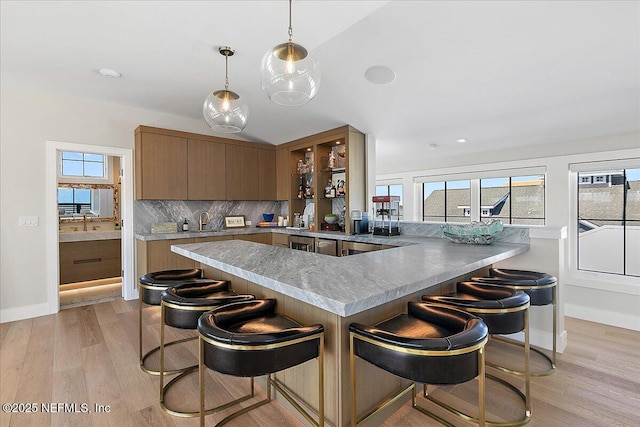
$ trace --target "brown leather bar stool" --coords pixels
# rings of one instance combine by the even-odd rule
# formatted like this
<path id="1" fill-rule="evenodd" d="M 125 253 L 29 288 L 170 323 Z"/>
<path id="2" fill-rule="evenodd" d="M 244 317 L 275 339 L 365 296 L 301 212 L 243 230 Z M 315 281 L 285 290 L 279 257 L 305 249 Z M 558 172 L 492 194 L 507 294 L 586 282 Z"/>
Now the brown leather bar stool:
<path id="1" fill-rule="evenodd" d="M 218 307 L 236 302 L 249 301 L 256 298 L 252 295 L 240 295 L 230 289 L 229 281 L 218 281 L 209 283 L 187 283 L 177 286 L 172 286 L 163 291 L 161 297 L 161 328 L 160 351 L 160 403 L 162 408 L 171 415 L 183 417 L 195 417 L 199 415 L 199 411 L 187 411 L 169 407 L 164 398 L 166 392 L 178 381 L 198 369 L 198 364 L 181 368 L 181 373 L 164 385 L 165 337 L 165 325 L 181 329 L 197 330 L 198 320 L 203 313 Z M 195 335 L 181 341 L 194 340 L 199 337 Z M 208 410 L 209 414 L 215 412 L 216 408 Z"/>
<path id="2" fill-rule="evenodd" d="M 407 392 L 412 390 L 412 407 L 443 424 L 451 426 L 447 421 L 417 404 L 416 399 L 415 383 L 438 385 L 449 385 L 460 384 L 478 378 L 479 383 L 478 400 L 479 416 L 478 421 L 480 426 L 484 426 L 484 347 L 488 338 L 488 328 L 480 318 L 462 310 L 444 306 L 418 302 L 409 302 L 407 314 L 399 314 L 372 327 L 353 322 L 349 327 L 350 341 L 351 425 L 355 427 L 367 421 L 376 413 L 395 401 Z M 355 356 L 397 376 L 410 380 L 412 383 L 358 419 L 356 408 L 356 371 Z"/>
<path id="3" fill-rule="evenodd" d="M 241 409 L 220 420 L 215 426 L 221 426 L 235 418 L 271 401 L 271 387 L 276 388 L 313 426 L 324 426 L 324 379 L 323 375 L 324 335 L 324 327 L 320 324 L 303 326 L 286 316 L 276 313 L 276 299 L 262 299 L 227 305 L 203 314 L 198 323 L 200 350 L 199 366 L 200 384 L 200 425 L 205 426 L 204 391 L 204 371 L 205 367 L 226 375 L 251 378 L 251 398 L 254 392 L 254 377 L 266 375 L 267 398 Z M 318 359 L 318 410 L 317 421 L 297 402 L 285 385 L 273 377 L 274 373 L 299 365 L 314 358 Z M 220 410 L 230 407 L 244 400 L 246 396 L 221 406 Z"/>
<path id="4" fill-rule="evenodd" d="M 512 289 L 521 290 L 527 293 L 530 297 L 530 302 L 531 306 L 542 306 L 553 305 L 552 314 L 552 326 L 553 330 L 552 335 L 552 356 L 550 357 L 540 349 L 531 345 L 531 350 L 545 358 L 550 363 L 550 368 L 544 371 L 530 373 L 530 375 L 536 377 L 547 376 L 552 374 L 556 371 L 557 351 L 557 323 L 558 315 L 557 292 L 557 278 L 547 273 L 533 271 L 510 269 L 500 269 L 490 268 L 488 277 L 473 277 L 471 281 L 482 283 L 487 283 L 506 287 Z M 523 345 L 523 343 L 504 337 L 500 337 L 496 336 L 495 339 L 517 345 Z M 506 372 L 518 375 L 524 375 L 523 371 L 501 367 L 497 368 Z"/>
<path id="5" fill-rule="evenodd" d="M 139 334 L 139 352 L 140 366 L 142 370 L 152 375 L 159 375 L 161 371 L 151 369 L 146 366 L 146 361 L 149 356 L 160 350 L 159 346 L 156 347 L 143 354 L 142 323 L 142 313 L 143 303 L 149 305 L 156 306 L 160 306 L 161 302 L 161 295 L 164 290 L 170 286 L 175 286 L 186 283 L 198 283 L 207 284 L 220 282 L 212 279 L 203 278 L 203 271 L 200 269 L 178 269 L 174 270 L 167 270 L 147 273 L 139 278 L 139 314 L 138 318 Z M 174 345 L 188 340 L 183 339 L 164 344 L 167 345 Z M 183 371 L 178 369 L 164 372 L 167 374 L 175 374 Z"/>
<path id="6" fill-rule="evenodd" d="M 456 286 L 456 293 L 449 295 L 426 295 L 422 296 L 422 300 L 434 304 L 439 304 L 464 310 L 481 318 L 487 326 L 490 338 L 497 334 L 508 334 L 524 332 L 525 393 L 511 383 L 490 374 L 486 374 L 486 378 L 499 382 L 514 392 L 524 403 L 524 416 L 517 420 L 504 422 L 490 421 L 485 420 L 486 425 L 493 426 L 519 426 L 530 422 L 532 412 L 530 395 L 529 342 L 529 327 L 528 310 L 530 303 L 530 297 L 525 292 L 493 285 L 470 282 L 459 282 Z M 463 413 L 455 410 L 449 406 L 427 394 L 425 386 L 425 397 L 458 416 L 468 421 L 479 421 Z M 495 366 L 488 363 L 487 366 Z"/>

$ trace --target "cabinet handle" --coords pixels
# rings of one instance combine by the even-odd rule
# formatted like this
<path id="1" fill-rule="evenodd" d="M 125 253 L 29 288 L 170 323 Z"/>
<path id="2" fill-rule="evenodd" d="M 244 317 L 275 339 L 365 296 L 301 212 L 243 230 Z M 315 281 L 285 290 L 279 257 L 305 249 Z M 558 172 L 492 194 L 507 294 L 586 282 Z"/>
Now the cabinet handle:
<path id="1" fill-rule="evenodd" d="M 91 263 L 96 262 L 100 262 L 103 260 L 100 258 L 91 258 L 93 259 L 88 259 L 74 260 L 73 263 L 76 264 Z"/>

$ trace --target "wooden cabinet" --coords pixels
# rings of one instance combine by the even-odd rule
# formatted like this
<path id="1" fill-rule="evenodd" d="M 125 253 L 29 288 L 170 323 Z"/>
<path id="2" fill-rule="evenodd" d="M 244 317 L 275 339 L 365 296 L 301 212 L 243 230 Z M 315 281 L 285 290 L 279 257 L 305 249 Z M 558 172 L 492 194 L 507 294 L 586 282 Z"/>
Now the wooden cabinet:
<path id="1" fill-rule="evenodd" d="M 147 241 L 137 241 L 137 277 L 152 272 L 173 269 L 186 269 L 195 268 L 195 262 L 190 259 L 172 252 L 170 247 L 174 245 L 194 243 L 194 238 L 186 238 L 182 239 L 161 240 Z"/>
<path id="2" fill-rule="evenodd" d="M 288 240 L 289 235 L 285 234 L 273 233 L 271 233 L 272 240 L 272 244 L 273 246 L 277 246 L 289 248 L 289 238 Z"/>
<path id="3" fill-rule="evenodd" d="M 247 234 L 237 235 L 233 236 L 234 240 L 243 240 L 266 244 L 271 245 L 272 243 L 271 233 L 258 233 L 254 234 Z"/>
<path id="4" fill-rule="evenodd" d="M 293 219 L 295 211 L 302 214 L 309 201 L 314 201 L 314 227 L 321 231 L 324 217 L 328 213 L 341 214 L 344 208 L 345 214 L 345 233 L 351 234 L 351 221 L 349 217 L 350 212 L 354 210 L 366 211 L 366 164 L 365 135 L 347 125 L 339 128 L 313 135 L 284 144 L 279 150 L 287 149 L 289 156 L 285 166 L 287 171 L 289 210 L 289 217 Z M 340 180 L 344 191 L 335 197 L 325 197 L 325 188 L 330 179 L 335 185 Z M 305 185 L 312 181 L 312 200 L 298 198 L 298 189 L 301 184 Z M 298 162 L 309 164 L 312 152 L 313 166 L 301 179 L 297 166 Z M 339 164 L 335 164 L 331 168 L 328 160 L 332 154 L 339 159 Z M 285 159 L 281 159 L 279 165 L 285 163 Z"/>
<path id="5" fill-rule="evenodd" d="M 227 200 L 258 200 L 259 196 L 258 187 L 258 156 L 257 149 L 249 147 L 229 145 L 226 148 L 226 192 Z"/>
<path id="6" fill-rule="evenodd" d="M 276 165 L 276 200 L 289 200 L 290 196 L 290 168 L 289 166 L 290 158 L 288 149 L 278 149 L 276 152 L 276 157 L 275 161 Z"/>
<path id="7" fill-rule="evenodd" d="M 272 150 L 257 149 L 258 163 L 258 176 L 257 180 L 258 188 L 258 194 L 259 200 L 277 200 L 276 185 L 276 152 Z"/>
<path id="8" fill-rule="evenodd" d="M 197 238 L 190 238 L 148 241 L 136 240 L 137 263 L 136 264 L 136 278 L 150 272 L 174 269 L 183 269 L 198 268 L 198 263 L 190 259 L 171 251 L 171 246 L 183 244 L 211 242 L 225 240 L 232 240 L 233 236 L 226 235 L 224 236 L 212 236 Z"/>
<path id="9" fill-rule="evenodd" d="M 276 159 L 274 146 L 145 126 L 139 126 L 135 132 L 135 162 L 136 184 L 135 199 L 162 200 L 277 200 L 276 183 Z"/>
<path id="10" fill-rule="evenodd" d="M 136 168 L 136 199 L 186 200 L 188 196 L 187 191 L 187 138 L 148 132 L 136 132 L 135 144 L 136 154 L 135 164 Z"/>
<path id="11" fill-rule="evenodd" d="M 81 241 L 73 242 L 63 242 L 59 243 L 60 276 L 60 284 L 64 284 L 85 281 L 115 277 L 121 277 L 121 239 L 111 239 L 109 240 Z"/>
<path id="12" fill-rule="evenodd" d="M 225 144 L 194 139 L 188 139 L 188 187 L 187 196 L 188 200 L 226 200 Z"/>

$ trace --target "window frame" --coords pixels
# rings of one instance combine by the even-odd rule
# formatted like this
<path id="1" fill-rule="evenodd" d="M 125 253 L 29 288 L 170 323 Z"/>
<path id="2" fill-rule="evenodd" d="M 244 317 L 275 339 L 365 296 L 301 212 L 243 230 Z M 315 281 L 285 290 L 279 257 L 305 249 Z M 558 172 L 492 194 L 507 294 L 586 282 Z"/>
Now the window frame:
<path id="1" fill-rule="evenodd" d="M 441 224 L 447 221 L 424 221 L 424 199 L 423 184 L 430 182 L 440 182 L 470 180 L 470 194 L 471 221 L 480 221 L 481 204 L 480 203 L 480 180 L 484 179 L 525 176 L 543 176 L 545 185 L 543 199 L 544 203 L 543 218 L 543 224 L 509 224 L 507 225 L 518 227 L 544 227 L 547 223 L 547 210 L 548 204 L 547 199 L 549 192 L 547 189 L 547 171 L 546 166 L 531 166 L 527 167 L 489 170 L 485 171 L 462 172 L 451 174 L 437 174 L 425 176 L 415 176 L 413 179 L 414 185 L 418 184 L 420 188 L 418 192 L 420 198 L 419 207 L 420 222 Z"/>
<path id="2" fill-rule="evenodd" d="M 640 157 L 618 160 L 609 160 L 569 163 L 569 194 L 570 200 L 568 224 L 569 235 L 568 244 L 569 255 L 567 264 L 568 276 L 571 280 L 580 282 L 580 286 L 601 290 L 608 290 L 636 295 L 640 295 L 640 289 L 638 285 L 638 276 L 624 275 L 619 274 L 578 269 L 578 223 L 577 219 L 578 211 L 578 192 L 579 188 L 578 179 L 579 173 L 607 169 L 635 169 L 640 167 Z"/>
<path id="3" fill-rule="evenodd" d="M 113 184 L 113 161 L 112 156 L 106 155 L 102 153 L 96 153 L 88 151 L 79 152 L 85 154 L 102 155 L 104 159 L 104 177 L 67 176 L 62 175 L 62 152 L 78 152 L 80 151 L 66 150 L 57 150 L 56 156 L 57 156 L 56 162 L 58 182 L 60 183 L 91 184 Z"/>

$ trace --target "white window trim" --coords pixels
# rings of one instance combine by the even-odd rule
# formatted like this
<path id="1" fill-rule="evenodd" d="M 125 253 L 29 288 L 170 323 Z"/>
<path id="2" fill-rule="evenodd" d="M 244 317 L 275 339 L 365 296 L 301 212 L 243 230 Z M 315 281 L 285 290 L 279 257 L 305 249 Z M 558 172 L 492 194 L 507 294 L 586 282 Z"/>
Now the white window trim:
<path id="1" fill-rule="evenodd" d="M 104 156 L 105 177 L 101 178 L 94 177 L 66 176 L 62 175 L 62 150 L 58 150 L 56 156 L 57 156 L 56 163 L 56 171 L 59 184 L 60 183 L 83 184 L 113 184 L 113 163 L 112 156 L 106 155 L 102 153 L 93 153 L 89 151 L 83 151 L 83 153 L 96 154 L 100 154 Z"/>
<path id="2" fill-rule="evenodd" d="M 640 165 L 640 158 L 630 158 L 630 159 L 573 163 L 569 165 L 569 184 L 570 200 L 568 224 L 569 236 L 568 240 L 569 248 L 568 265 L 567 269 L 568 275 L 566 282 L 574 286 L 624 293 L 634 295 L 640 295 L 640 279 L 636 276 L 627 276 L 618 274 L 581 270 L 577 269 L 577 235 L 578 231 L 577 218 L 577 208 L 578 186 L 578 173 L 607 169 L 634 169 Z"/>

